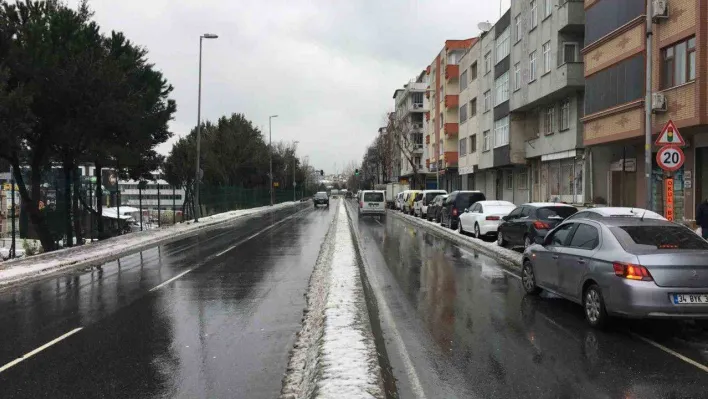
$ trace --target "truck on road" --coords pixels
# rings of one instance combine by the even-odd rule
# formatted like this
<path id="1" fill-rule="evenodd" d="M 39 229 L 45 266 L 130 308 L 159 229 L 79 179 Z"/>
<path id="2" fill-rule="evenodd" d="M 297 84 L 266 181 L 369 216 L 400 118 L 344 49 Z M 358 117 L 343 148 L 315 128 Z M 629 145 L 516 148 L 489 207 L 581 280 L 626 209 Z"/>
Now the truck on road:
<path id="1" fill-rule="evenodd" d="M 409 185 L 405 184 L 397 183 L 388 183 L 385 188 L 386 194 L 386 202 L 387 206 L 391 209 L 395 209 L 395 204 L 396 196 L 401 192 L 409 189 Z"/>

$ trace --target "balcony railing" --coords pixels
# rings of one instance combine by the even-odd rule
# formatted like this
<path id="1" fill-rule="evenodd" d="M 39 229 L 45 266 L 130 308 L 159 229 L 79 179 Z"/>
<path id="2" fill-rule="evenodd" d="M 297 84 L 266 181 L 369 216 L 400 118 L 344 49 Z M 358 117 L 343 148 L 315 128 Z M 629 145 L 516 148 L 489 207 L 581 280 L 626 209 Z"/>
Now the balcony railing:
<path id="1" fill-rule="evenodd" d="M 445 66 L 445 78 L 449 80 L 453 79 L 457 79 L 459 76 L 459 65 L 449 64 Z"/>
<path id="2" fill-rule="evenodd" d="M 445 152 L 444 155 L 444 159 L 445 165 L 446 167 L 457 166 L 458 164 L 458 152 L 454 151 L 455 152 Z"/>
<path id="3" fill-rule="evenodd" d="M 425 142 L 427 144 L 431 143 L 430 142 L 430 135 L 428 135 L 430 134 L 426 135 Z"/>
<path id="4" fill-rule="evenodd" d="M 444 104 L 446 108 L 455 108 L 459 106 L 459 96 L 457 95 L 446 95 L 444 99 Z"/>
<path id="5" fill-rule="evenodd" d="M 459 132 L 459 124 L 457 123 L 445 123 L 444 126 L 444 131 L 446 136 L 454 136 L 458 134 Z"/>

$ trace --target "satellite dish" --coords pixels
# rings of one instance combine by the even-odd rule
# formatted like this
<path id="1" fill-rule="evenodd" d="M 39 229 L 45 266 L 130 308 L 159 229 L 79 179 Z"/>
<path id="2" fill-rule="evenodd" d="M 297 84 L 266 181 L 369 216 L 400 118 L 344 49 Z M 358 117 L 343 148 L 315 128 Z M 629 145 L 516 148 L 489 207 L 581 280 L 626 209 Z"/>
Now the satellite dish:
<path id="1" fill-rule="evenodd" d="M 482 22 L 478 23 L 478 27 L 482 32 L 486 32 L 490 30 L 492 26 L 490 22 L 486 21 L 487 22 Z"/>

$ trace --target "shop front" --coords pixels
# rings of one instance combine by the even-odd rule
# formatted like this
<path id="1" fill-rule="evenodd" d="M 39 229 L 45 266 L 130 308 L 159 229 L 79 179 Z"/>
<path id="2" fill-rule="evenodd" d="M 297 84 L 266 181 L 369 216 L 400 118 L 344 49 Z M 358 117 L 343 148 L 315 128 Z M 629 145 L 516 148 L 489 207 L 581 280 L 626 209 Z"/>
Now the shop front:
<path id="1" fill-rule="evenodd" d="M 571 150 L 545 155 L 531 162 L 532 176 L 532 201 L 546 201 L 579 204 L 585 203 L 585 189 L 584 185 L 585 163 L 582 150 Z"/>

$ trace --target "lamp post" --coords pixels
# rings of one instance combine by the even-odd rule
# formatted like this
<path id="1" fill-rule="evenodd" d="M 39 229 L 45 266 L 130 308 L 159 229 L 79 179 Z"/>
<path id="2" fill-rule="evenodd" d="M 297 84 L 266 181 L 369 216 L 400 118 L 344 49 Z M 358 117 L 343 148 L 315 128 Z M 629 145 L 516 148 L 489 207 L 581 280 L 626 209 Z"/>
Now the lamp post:
<path id="1" fill-rule="evenodd" d="M 272 147 L 272 119 L 278 117 L 278 115 L 270 115 L 269 118 L 269 168 L 270 186 L 269 190 L 270 196 L 270 205 L 272 206 L 274 205 L 273 180 L 273 175 L 272 154 L 273 156 Z"/>
<path id="2" fill-rule="evenodd" d="M 300 142 L 298 141 L 294 141 L 293 160 L 293 202 L 297 201 L 296 200 L 296 149 L 296 145 Z"/>
<path id="3" fill-rule="evenodd" d="M 200 210 L 199 203 L 199 186 L 201 177 L 200 158 L 200 147 L 201 113 L 201 104 L 202 60 L 202 45 L 203 39 L 214 39 L 218 38 L 218 35 L 207 33 L 200 36 L 199 47 L 199 56 L 198 101 L 198 117 L 197 132 L 196 155 L 195 187 L 194 194 L 195 216 L 195 222 L 198 222 Z"/>

